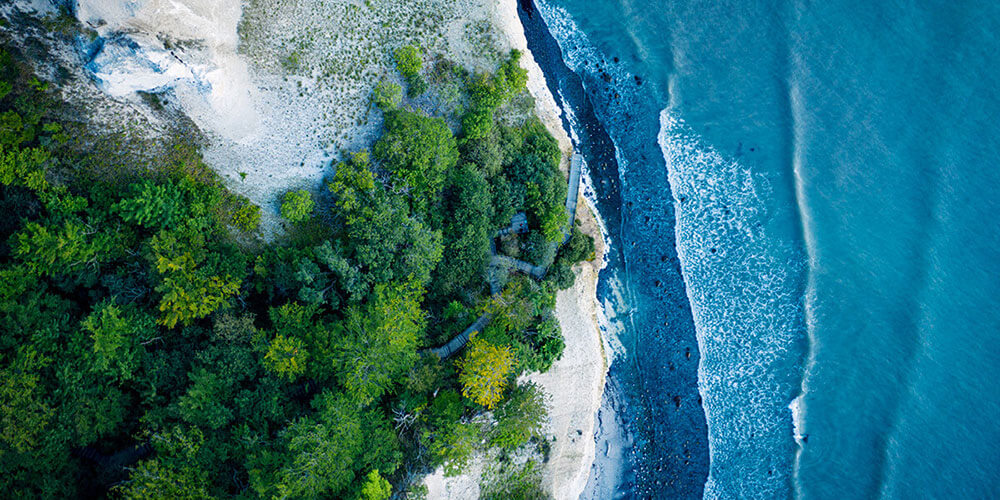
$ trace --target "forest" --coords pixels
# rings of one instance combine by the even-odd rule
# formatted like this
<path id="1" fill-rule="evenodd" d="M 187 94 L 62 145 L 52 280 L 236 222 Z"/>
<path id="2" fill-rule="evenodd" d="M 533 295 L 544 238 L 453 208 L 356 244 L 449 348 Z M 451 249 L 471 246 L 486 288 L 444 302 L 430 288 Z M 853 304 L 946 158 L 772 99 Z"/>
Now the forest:
<path id="1" fill-rule="evenodd" d="M 486 447 L 510 454 L 526 446 L 544 450 L 545 395 L 534 385 L 516 382 L 519 374 L 546 370 L 562 354 L 563 340 L 553 312 L 556 291 L 573 285 L 572 264 L 593 257 L 594 241 L 576 230 L 564 245 L 566 180 L 557 143 L 535 117 L 500 117 L 498 110 L 517 96 L 524 97 L 526 76 L 515 50 L 491 73 L 473 73 L 411 45 L 396 51 L 397 73 L 377 84 L 371 100 L 384 116 L 384 129 L 369 151 L 351 152 L 331 167 L 321 190 L 291 190 L 279 199 L 286 232 L 273 240 L 258 236 L 262 209 L 234 192 L 201 160 L 196 141 L 165 137 L 164 153 L 148 164 L 117 163 L 98 152 L 102 134 L 72 119 L 57 82 L 39 78 L 14 46 L 0 49 L 0 272 L 0 487 L 6 496 L 28 498 L 313 498 L 386 499 L 396 492 L 419 498 L 413 479 L 442 465 L 449 474 L 461 472 L 474 454 Z M 493 240 L 498 252 L 550 269 L 543 280 L 490 266 L 491 240 L 520 211 L 527 216 L 529 231 Z M 462 91 L 456 113 L 437 116 L 411 104 L 444 81 L 460 83 Z M 460 333 L 484 312 L 492 319 L 459 354 L 444 360 L 427 351 Z M 486 496 L 535 499 L 543 494 L 529 470 Z M 502 292 L 490 293 L 488 273 L 501 273 Z"/>

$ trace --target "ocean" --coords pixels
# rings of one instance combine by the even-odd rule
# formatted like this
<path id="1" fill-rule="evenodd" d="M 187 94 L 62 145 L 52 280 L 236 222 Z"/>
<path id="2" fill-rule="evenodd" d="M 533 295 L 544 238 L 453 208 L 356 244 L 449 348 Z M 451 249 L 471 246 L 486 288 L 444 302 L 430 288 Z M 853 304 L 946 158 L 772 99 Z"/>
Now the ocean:
<path id="1" fill-rule="evenodd" d="M 568 110 L 566 121 L 587 161 L 590 195 L 603 220 L 611 250 L 598 289 L 616 351 L 597 433 L 598 457 L 584 498 L 990 498 L 1000 495 L 1000 391 L 993 386 L 1000 373 L 1000 226 L 991 219 L 1000 207 L 997 69 L 1000 65 L 1000 5 L 983 1 L 957 2 L 745 1 L 521 0 L 530 47 L 557 97 Z"/>

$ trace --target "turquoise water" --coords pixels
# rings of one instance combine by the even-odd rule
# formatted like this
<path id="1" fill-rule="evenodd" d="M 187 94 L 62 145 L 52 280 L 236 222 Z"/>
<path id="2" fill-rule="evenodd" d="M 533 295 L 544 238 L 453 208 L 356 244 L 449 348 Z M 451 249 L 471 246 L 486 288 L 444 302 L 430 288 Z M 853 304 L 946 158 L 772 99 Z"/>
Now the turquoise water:
<path id="1" fill-rule="evenodd" d="M 619 333 L 627 360 L 612 368 L 622 425 L 636 443 L 623 468 L 604 468 L 625 497 L 781 498 L 992 498 L 1000 493 L 1000 313 L 1000 226 L 993 218 L 1000 206 L 1000 94 L 995 80 L 1000 68 L 1000 5 L 988 2 L 763 2 L 673 1 L 660 4 L 623 0 L 542 0 L 538 6 L 569 68 L 580 77 L 596 117 L 616 146 L 616 171 L 595 173 L 595 195 L 609 210 L 611 244 L 621 256 L 602 276 L 602 293 L 609 304 L 630 312 Z M 697 346 L 696 373 L 679 356 L 687 342 Z M 669 271 L 671 255 L 679 257 L 680 276 Z M 674 307 L 678 289 L 691 308 Z M 692 402 L 688 384 L 696 384 L 699 399 Z"/>

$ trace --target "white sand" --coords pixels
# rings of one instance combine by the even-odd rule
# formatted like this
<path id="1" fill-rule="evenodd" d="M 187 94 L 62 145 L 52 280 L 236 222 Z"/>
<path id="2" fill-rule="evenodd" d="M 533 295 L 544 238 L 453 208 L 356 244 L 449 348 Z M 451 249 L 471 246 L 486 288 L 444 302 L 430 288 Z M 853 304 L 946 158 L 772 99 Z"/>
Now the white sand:
<path id="1" fill-rule="evenodd" d="M 528 379 L 538 383 L 550 396 L 550 432 L 555 439 L 551 442 L 549 461 L 543 466 L 543 487 L 557 499 L 577 499 L 585 488 L 595 455 L 594 429 L 596 413 L 601 403 L 607 368 L 603 355 L 596 315 L 596 293 L 597 267 L 590 262 L 578 266 L 577 282 L 574 287 L 557 294 L 556 312 L 567 344 L 561 359 L 546 373 L 529 375 Z"/>

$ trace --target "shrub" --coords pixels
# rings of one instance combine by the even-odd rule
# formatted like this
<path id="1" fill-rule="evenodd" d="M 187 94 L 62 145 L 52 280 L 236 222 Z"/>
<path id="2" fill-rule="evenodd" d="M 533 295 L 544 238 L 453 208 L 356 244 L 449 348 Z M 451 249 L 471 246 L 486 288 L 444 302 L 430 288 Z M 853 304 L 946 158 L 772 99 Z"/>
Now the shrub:
<path id="1" fill-rule="evenodd" d="M 469 85 L 470 103 L 469 111 L 462 117 L 463 132 L 468 140 L 478 140 L 489 136 L 492 130 L 495 110 L 513 96 L 524 90 L 527 82 L 527 71 L 519 66 L 521 53 L 516 50 L 512 50 L 507 60 L 502 63 L 494 75 L 477 75 Z"/>
<path id="2" fill-rule="evenodd" d="M 315 204 L 310 193 L 305 190 L 298 190 L 286 193 L 283 198 L 281 208 L 281 215 L 288 220 L 292 222 L 301 222 L 306 220 L 310 217 L 315 206 Z"/>
<path id="3" fill-rule="evenodd" d="M 162 184 L 158 184 L 152 181 L 147 180 L 131 186 L 131 196 L 120 201 L 113 206 L 112 210 L 116 212 L 126 221 L 150 229 L 172 228 L 188 215 L 186 197 L 184 192 L 180 186 L 169 180 Z"/>
<path id="4" fill-rule="evenodd" d="M 259 227 L 261 219 L 261 214 L 260 207 L 244 199 L 239 204 L 231 213 L 232 220 L 232 224 L 242 231 L 250 233 L 254 231 Z"/>
<path id="5" fill-rule="evenodd" d="M 373 100 L 377 107 L 384 112 L 387 112 L 397 108 L 401 102 L 402 90 L 398 84 L 392 82 L 380 81 L 373 91 Z"/>
<path id="6" fill-rule="evenodd" d="M 404 78 L 408 86 L 407 95 L 412 98 L 422 94 L 427 91 L 427 84 L 420 75 L 422 67 L 422 54 L 419 48 L 414 45 L 409 45 L 398 48 L 394 54 L 397 64 L 397 68 Z"/>
<path id="7" fill-rule="evenodd" d="M 541 436 L 547 415 L 544 395 L 537 385 L 530 383 L 516 385 L 510 392 L 508 396 L 493 414 L 498 422 L 492 431 L 490 439 L 492 444 L 508 450 L 513 450 L 528 442 L 533 436 Z"/>
<path id="8" fill-rule="evenodd" d="M 422 54 L 419 48 L 414 45 L 407 45 L 397 49 L 394 54 L 397 64 L 397 68 L 402 75 L 406 78 L 411 78 L 418 75 L 422 68 Z"/>
<path id="9" fill-rule="evenodd" d="M 388 500 L 391 496 L 392 488 L 389 482 L 382 477 L 377 469 L 370 471 L 362 485 L 358 496 L 359 500 Z"/>

